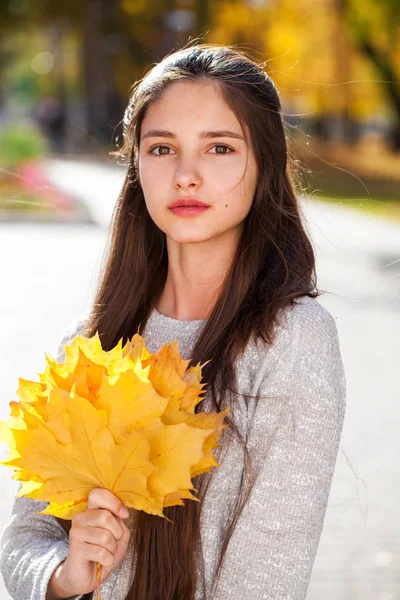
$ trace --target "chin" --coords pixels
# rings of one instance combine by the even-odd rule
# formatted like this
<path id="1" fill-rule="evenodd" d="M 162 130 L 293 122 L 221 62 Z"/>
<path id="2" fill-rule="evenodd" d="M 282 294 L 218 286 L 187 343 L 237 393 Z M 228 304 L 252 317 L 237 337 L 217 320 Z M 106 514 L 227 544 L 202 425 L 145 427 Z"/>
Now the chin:
<path id="1" fill-rule="evenodd" d="M 211 232 L 207 233 L 208 232 L 191 231 L 185 230 L 187 231 L 177 231 L 165 232 L 170 239 L 176 243 L 197 243 L 204 242 L 213 238 L 214 236 Z"/>

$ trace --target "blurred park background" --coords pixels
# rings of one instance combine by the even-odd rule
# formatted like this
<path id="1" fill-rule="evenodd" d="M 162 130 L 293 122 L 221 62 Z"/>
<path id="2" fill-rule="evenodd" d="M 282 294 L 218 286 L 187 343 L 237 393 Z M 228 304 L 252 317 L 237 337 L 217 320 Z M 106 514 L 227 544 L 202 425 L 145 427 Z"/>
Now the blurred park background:
<path id="1" fill-rule="evenodd" d="M 115 146 L 121 134 L 120 123 L 131 85 L 143 76 L 148 68 L 167 54 L 197 36 L 210 43 L 236 44 L 250 53 L 259 64 L 266 61 L 265 68 L 280 89 L 297 164 L 302 174 L 302 185 L 309 194 L 400 220 L 399 199 L 400 163 L 400 0 L 217 0 L 71 0 L 54 3 L 47 0 L 3 0 L 0 6 L 0 159 L 3 167 L 12 170 L 10 175 L 3 171 L 0 183 L 0 209 L 2 214 L 30 210 L 45 219 L 53 211 L 73 219 L 79 208 L 53 193 L 51 198 L 40 190 L 41 168 L 32 164 L 25 178 L 26 160 L 51 155 L 83 155 L 108 160 L 107 152 Z"/>
<path id="2" fill-rule="evenodd" d="M 0 419 L 9 417 L 8 401 L 15 399 L 18 377 L 35 379 L 44 368 L 44 351 L 54 354 L 65 328 L 90 307 L 109 232 L 111 214 L 124 178 L 124 168 L 109 155 L 121 141 L 121 122 L 132 84 L 167 54 L 196 38 L 205 43 L 234 45 L 262 65 L 280 90 L 288 138 L 299 181 L 298 190 L 308 229 L 316 250 L 318 286 L 328 292 L 318 299 L 337 320 L 347 378 L 348 397 L 346 419 L 323 532 L 314 567 L 308 600 L 400 600 L 400 471 L 397 464 L 400 453 L 399 363 L 400 347 L 400 0 L 84 0 L 2 0 L 0 7 L 0 273 L 2 288 L 0 303 Z M 15 491 L 10 472 L 1 466 L 0 533 L 8 521 Z M 4 582 L 0 581 L 0 600 L 10 600 Z"/>

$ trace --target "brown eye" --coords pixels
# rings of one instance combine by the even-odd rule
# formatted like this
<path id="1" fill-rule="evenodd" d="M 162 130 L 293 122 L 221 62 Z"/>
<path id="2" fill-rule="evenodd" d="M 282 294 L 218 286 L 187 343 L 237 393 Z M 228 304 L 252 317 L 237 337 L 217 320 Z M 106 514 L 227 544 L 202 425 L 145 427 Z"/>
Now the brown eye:
<path id="1" fill-rule="evenodd" d="M 214 148 L 223 148 L 224 150 L 228 150 L 228 152 L 215 152 L 215 154 L 224 155 L 230 154 L 234 152 L 234 150 L 228 146 L 223 144 L 217 144 L 212 147 Z"/>
<path id="2" fill-rule="evenodd" d="M 156 146 L 155 146 L 149 150 L 149 153 L 155 155 L 153 156 L 157 156 L 168 155 L 170 153 L 162 152 L 161 153 L 161 149 L 165 149 L 170 150 L 170 148 L 166 146 L 162 145 L 158 145 Z M 159 150 L 160 148 L 160 153 L 158 153 L 154 154 L 153 151 L 158 148 Z"/>

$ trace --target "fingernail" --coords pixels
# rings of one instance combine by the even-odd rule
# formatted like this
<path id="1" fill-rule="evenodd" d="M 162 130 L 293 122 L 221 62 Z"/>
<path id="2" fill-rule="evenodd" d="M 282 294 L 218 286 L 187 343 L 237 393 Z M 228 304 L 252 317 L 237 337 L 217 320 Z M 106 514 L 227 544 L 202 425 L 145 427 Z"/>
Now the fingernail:
<path id="1" fill-rule="evenodd" d="M 125 518 L 129 516 L 129 512 L 127 508 L 125 506 L 121 508 L 119 512 L 119 516 L 122 518 Z"/>

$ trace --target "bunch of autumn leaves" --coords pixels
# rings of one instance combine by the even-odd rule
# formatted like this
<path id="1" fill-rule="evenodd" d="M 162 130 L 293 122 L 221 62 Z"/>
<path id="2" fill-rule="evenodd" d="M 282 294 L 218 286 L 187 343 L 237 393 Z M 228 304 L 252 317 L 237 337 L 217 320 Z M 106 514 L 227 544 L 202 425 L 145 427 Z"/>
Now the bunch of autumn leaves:
<path id="1" fill-rule="evenodd" d="M 216 413 L 195 412 L 195 407 L 202 399 L 201 366 L 187 367 L 190 361 L 181 359 L 177 341 L 166 345 L 153 355 L 146 349 L 144 340 L 138 333 L 122 348 L 122 340 L 110 351 L 104 351 L 97 332 L 92 338 L 76 336 L 65 349 L 65 361 L 59 364 L 46 353 L 46 367 L 38 382 L 19 379 L 18 395 L 21 401 L 10 401 L 12 421 L 0 422 L 0 439 L 9 445 L 9 455 L 3 463 L 15 470 L 14 478 L 21 482 L 22 486 L 17 495 L 48 502 L 48 506 L 41 513 L 69 519 L 86 508 L 89 492 L 96 487 L 108 489 L 128 507 L 166 518 L 162 509 L 175 505 L 184 505 L 183 499 L 199 500 L 190 492 L 194 489 L 191 479 L 219 465 L 213 455 L 221 432 L 226 426 L 221 424 L 229 409 Z"/>

